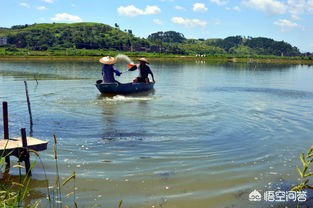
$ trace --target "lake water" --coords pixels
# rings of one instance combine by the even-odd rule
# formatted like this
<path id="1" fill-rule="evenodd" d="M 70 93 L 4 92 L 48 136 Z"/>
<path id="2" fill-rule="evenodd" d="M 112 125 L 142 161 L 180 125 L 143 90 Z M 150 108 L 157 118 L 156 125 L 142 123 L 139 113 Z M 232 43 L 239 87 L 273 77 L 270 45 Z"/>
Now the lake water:
<path id="1" fill-rule="evenodd" d="M 264 207 L 269 205 L 280 206 L 281 203 L 249 202 L 249 193 L 255 189 L 261 193 L 272 190 L 287 190 L 298 181 L 296 166 L 300 164 L 298 156 L 312 145 L 313 131 L 313 68 L 305 65 L 246 64 L 230 63 L 217 64 L 201 62 L 152 62 L 151 67 L 155 75 L 156 83 L 154 92 L 133 96 L 102 96 L 94 85 L 96 80 L 101 78 L 101 66 L 98 62 L 25 61 L 9 62 L 1 61 L 0 66 L 0 101 L 8 101 L 9 111 L 10 136 L 19 136 L 20 128 L 25 127 L 29 130 L 29 120 L 23 80 L 27 80 L 33 115 L 33 136 L 50 141 L 47 151 L 40 153 L 49 179 L 49 185 L 54 184 L 56 170 L 53 155 L 53 133 L 58 139 L 59 172 L 63 179 L 71 175 L 74 170 L 77 174 L 76 184 L 77 188 L 76 195 L 79 207 L 117 207 L 119 201 L 123 199 L 123 207 L 163 207 L 170 208 L 209 207 Z M 33 171 L 33 182 L 44 180 L 42 167 L 38 162 Z M 123 82 L 131 81 L 138 72 L 127 72 L 117 79 Z M 34 185 L 35 190 L 43 195 L 47 194 L 44 188 Z M 125 64 L 116 64 L 121 71 L 125 71 Z M 65 187 L 64 192 L 71 191 L 73 187 Z M 18 174 L 13 168 L 11 175 Z M 72 199 L 64 202 L 70 204 Z M 46 202 L 43 196 L 42 203 Z"/>

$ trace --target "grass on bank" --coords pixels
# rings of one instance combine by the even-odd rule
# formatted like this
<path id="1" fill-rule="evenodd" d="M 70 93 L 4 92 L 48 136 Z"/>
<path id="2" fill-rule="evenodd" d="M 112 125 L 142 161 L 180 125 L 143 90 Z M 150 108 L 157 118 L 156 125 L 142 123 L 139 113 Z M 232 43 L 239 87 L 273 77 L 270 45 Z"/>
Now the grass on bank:
<path id="1" fill-rule="evenodd" d="M 46 51 L 35 51 L 27 49 L 19 49 L 15 48 L 9 49 L 4 47 L 0 47 L 0 60 L 17 60 L 22 59 L 45 60 L 95 60 L 103 56 L 108 55 L 115 56 L 121 53 L 126 55 L 132 58 L 145 57 L 154 60 L 170 61 L 195 60 L 202 60 L 212 62 L 216 61 L 223 62 L 255 63 L 280 63 L 284 64 L 288 63 L 293 64 L 306 64 L 313 65 L 313 56 L 302 56 L 290 57 L 284 56 L 262 55 L 236 54 L 227 54 L 205 55 L 200 56 L 196 54 L 190 55 L 167 54 L 163 53 L 134 52 L 130 52 L 98 49 L 97 50 L 89 49 L 75 49 L 71 48 L 52 50 L 50 49 Z"/>

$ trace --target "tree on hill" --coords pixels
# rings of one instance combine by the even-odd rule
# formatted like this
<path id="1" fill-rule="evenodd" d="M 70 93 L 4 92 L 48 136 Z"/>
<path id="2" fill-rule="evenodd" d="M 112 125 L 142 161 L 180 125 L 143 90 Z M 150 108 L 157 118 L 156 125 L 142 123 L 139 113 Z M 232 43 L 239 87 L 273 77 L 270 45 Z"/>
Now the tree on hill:
<path id="1" fill-rule="evenodd" d="M 283 41 L 276 41 L 272 39 L 259 37 L 257 38 L 237 36 L 231 36 L 224 39 L 186 39 L 183 34 L 175 31 L 158 32 L 150 34 L 147 38 L 143 38 L 135 37 L 130 29 L 121 30 L 116 22 L 114 27 L 99 23 L 74 23 L 70 24 L 60 23 L 47 24 L 17 25 L 10 28 L 0 28 L 0 37 L 7 37 L 9 45 L 6 47 L 13 48 L 24 48 L 41 51 L 50 50 L 58 50 L 71 48 L 74 49 L 103 49 L 108 50 L 140 52 L 141 51 L 157 53 L 190 55 L 199 54 L 208 54 L 212 55 L 221 54 L 256 55 L 273 55 L 296 56 L 301 55 L 298 48 L 294 47 Z"/>
<path id="2" fill-rule="evenodd" d="M 289 44 L 283 41 L 275 41 L 272 39 L 262 37 L 258 37 L 256 38 L 251 38 L 246 41 L 245 45 L 259 52 L 259 54 L 263 55 L 270 54 L 280 56 L 282 55 L 287 56 L 293 56 L 300 55 L 299 49 L 295 47 L 293 47 Z"/>
<path id="3" fill-rule="evenodd" d="M 158 42 L 156 41 L 160 41 L 170 43 L 183 43 L 186 39 L 182 33 L 180 33 L 173 31 L 169 31 L 165 32 L 157 32 L 152 34 L 148 36 L 148 40 Z"/>
<path id="4" fill-rule="evenodd" d="M 216 46 L 221 48 L 228 52 L 229 52 L 231 48 L 235 47 L 241 44 L 243 39 L 241 36 L 230 36 L 232 37 L 228 37 L 224 39 L 219 39 L 212 43 L 213 46 Z"/>

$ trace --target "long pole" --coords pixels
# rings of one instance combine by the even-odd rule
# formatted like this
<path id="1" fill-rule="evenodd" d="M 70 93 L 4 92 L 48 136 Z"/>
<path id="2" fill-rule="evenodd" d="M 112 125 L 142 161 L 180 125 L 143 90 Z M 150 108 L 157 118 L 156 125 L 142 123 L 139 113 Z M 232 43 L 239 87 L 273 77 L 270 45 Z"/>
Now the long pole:
<path id="1" fill-rule="evenodd" d="M 25 80 L 24 82 L 25 86 L 26 98 L 27 98 L 28 110 L 30 118 L 30 130 L 32 133 L 32 128 L 33 124 L 32 115 L 30 101 L 29 97 L 28 90 L 27 82 Z"/>

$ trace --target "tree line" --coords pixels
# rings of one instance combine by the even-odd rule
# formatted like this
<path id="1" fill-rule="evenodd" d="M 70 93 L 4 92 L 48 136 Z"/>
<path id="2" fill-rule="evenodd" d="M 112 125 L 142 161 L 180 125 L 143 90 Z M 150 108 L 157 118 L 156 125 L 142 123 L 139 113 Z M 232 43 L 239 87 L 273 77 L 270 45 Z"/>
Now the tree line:
<path id="1" fill-rule="evenodd" d="M 197 54 L 206 55 L 234 54 L 239 55 L 264 55 L 287 56 L 297 56 L 301 55 L 299 49 L 283 41 L 276 41 L 272 39 L 263 37 L 251 37 L 233 36 L 222 39 L 188 39 L 181 33 L 174 31 L 158 32 L 151 34 L 146 38 L 135 37 L 130 29 L 122 31 L 116 23 L 114 28 L 106 24 L 96 23 L 74 23 L 70 24 L 60 23 L 53 23 L 50 24 L 15 25 L 10 28 L 0 28 L 0 36 L 7 37 L 8 45 L 4 46 L 9 50 L 24 48 L 36 51 L 58 50 L 67 49 L 98 49 L 122 51 L 143 52 L 170 54 L 193 55 Z"/>

